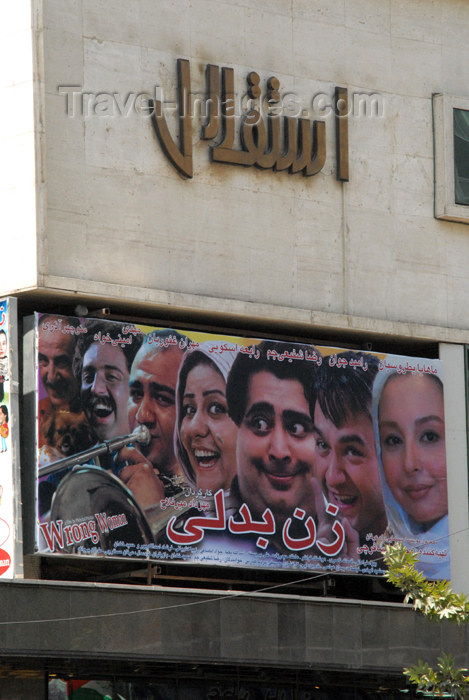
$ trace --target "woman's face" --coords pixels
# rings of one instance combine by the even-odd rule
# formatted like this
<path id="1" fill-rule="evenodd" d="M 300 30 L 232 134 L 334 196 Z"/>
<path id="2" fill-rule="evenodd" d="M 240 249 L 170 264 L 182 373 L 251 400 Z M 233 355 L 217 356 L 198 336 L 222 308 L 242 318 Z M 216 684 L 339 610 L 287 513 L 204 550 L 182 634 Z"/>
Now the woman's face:
<path id="1" fill-rule="evenodd" d="M 7 340 L 5 332 L 1 332 L 0 335 L 0 358 L 5 358 L 7 350 Z"/>
<path id="2" fill-rule="evenodd" d="M 446 469 L 444 409 L 442 387 L 438 382 L 425 376 L 396 375 L 389 380 L 383 389 L 379 406 L 379 427 L 383 469 L 388 484 L 396 500 L 407 513 L 417 522 L 428 527 L 448 513 Z"/>
<path id="3" fill-rule="evenodd" d="M 189 458 L 199 489 L 210 489 L 215 493 L 219 488 L 228 489 L 236 472 L 236 449 L 237 427 L 228 416 L 226 397 L 226 383 L 222 376 L 214 366 L 201 362 L 188 372 L 182 406 L 182 420 L 180 430 L 181 440 Z"/>

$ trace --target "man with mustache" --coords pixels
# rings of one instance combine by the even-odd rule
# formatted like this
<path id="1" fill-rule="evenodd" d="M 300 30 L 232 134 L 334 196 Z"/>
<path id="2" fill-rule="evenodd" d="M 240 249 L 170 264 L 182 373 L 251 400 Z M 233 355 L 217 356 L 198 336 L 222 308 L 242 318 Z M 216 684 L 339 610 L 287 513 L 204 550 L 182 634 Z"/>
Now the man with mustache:
<path id="1" fill-rule="evenodd" d="M 239 501 L 247 504 L 254 518 L 259 518 L 267 507 L 271 510 L 277 524 L 277 532 L 281 532 L 282 526 L 297 508 L 310 512 L 314 510 L 317 494 L 313 488 L 315 442 L 308 400 L 315 371 L 310 363 L 298 358 L 289 361 L 285 353 L 297 356 L 299 352 L 314 351 L 311 346 L 300 346 L 287 343 L 263 341 L 256 348 L 260 354 L 257 359 L 241 353 L 237 356 L 228 378 L 226 393 L 230 418 L 239 426 L 237 445 L 237 475 L 232 486 L 232 495 L 239 495 Z"/>
<path id="2" fill-rule="evenodd" d="M 41 427 L 48 418 L 56 411 L 76 411 L 79 405 L 78 386 L 72 370 L 72 363 L 76 342 L 76 335 L 72 332 L 79 324 L 79 319 L 46 314 L 41 316 L 38 325 L 38 361 L 40 378 L 47 395 L 39 401 L 39 423 Z M 39 435 L 39 445 L 45 444 L 41 429 Z"/>
<path id="3" fill-rule="evenodd" d="M 175 495 L 181 490 L 178 484 L 182 479 L 183 473 L 174 453 L 174 432 L 176 417 L 175 397 L 178 373 L 188 341 L 186 337 L 171 329 L 166 329 L 161 331 L 153 331 L 147 335 L 132 364 L 129 380 L 128 418 L 131 431 L 139 425 L 147 426 L 150 434 L 150 441 L 148 445 L 141 445 L 138 450 L 128 447 L 121 450 L 118 460 L 124 460 L 132 463 L 122 469 L 120 476 L 132 490 L 143 509 L 154 505 L 164 496 Z"/>
<path id="4" fill-rule="evenodd" d="M 122 335 L 122 324 L 111 322 L 90 320 L 84 323 L 87 331 L 78 338 L 73 366 L 76 377 L 80 384 L 82 405 L 98 443 L 130 433 L 127 412 L 127 403 L 129 396 L 129 375 L 132 362 L 143 340 L 142 333 Z"/>
<path id="5" fill-rule="evenodd" d="M 318 477 L 321 481 L 328 501 L 339 508 L 339 517 L 347 520 L 357 533 L 361 544 L 365 543 L 367 534 L 381 535 L 385 531 L 387 523 L 380 482 L 371 412 L 372 390 L 373 382 L 378 370 L 378 357 L 360 352 L 346 351 L 324 359 L 318 371 L 312 395 L 311 412 L 314 422 L 313 431 L 316 443 L 316 468 Z"/>

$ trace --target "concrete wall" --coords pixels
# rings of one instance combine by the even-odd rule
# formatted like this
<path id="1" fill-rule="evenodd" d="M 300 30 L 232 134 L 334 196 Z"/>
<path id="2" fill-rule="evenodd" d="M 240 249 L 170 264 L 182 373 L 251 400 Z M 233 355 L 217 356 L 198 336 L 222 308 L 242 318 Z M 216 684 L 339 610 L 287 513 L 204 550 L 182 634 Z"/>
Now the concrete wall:
<path id="1" fill-rule="evenodd" d="M 0 27 L 1 58 L 0 63 L 0 113 L 1 117 L 0 150 L 2 165 L 0 176 L 0 209 L 2 213 L 2 242 L 0 247 L 2 259 L 2 290 L 12 292 L 37 285 L 38 266 L 37 257 L 38 239 L 44 235 L 44 231 L 39 232 L 37 226 L 38 216 L 44 221 L 43 212 L 39 211 L 36 196 L 42 190 L 39 133 L 41 128 L 34 111 L 35 92 L 39 89 L 36 55 L 33 46 L 32 10 L 30 0 L 19 0 L 8 7 L 8 13 Z"/>
<path id="2" fill-rule="evenodd" d="M 449 508 L 449 526 L 451 549 L 451 582 L 454 590 L 469 593 L 468 575 L 469 545 L 469 506 L 467 467 L 468 462 L 467 447 L 467 421 L 466 408 L 467 407 L 464 347 L 455 345 L 444 344 L 440 345 L 440 357 L 444 363 L 445 379 L 445 409 L 446 447 Z"/>
<path id="3" fill-rule="evenodd" d="M 83 659 L 124 661 L 128 664 L 134 661 L 177 661 L 181 663 L 216 663 L 285 668 L 400 673 L 403 666 L 417 662 L 419 658 L 433 662 L 443 649 L 453 654 L 459 666 L 468 666 L 468 627 L 431 623 L 408 607 L 398 604 L 360 603 L 329 598 L 325 599 L 228 592 L 182 590 L 146 587 L 40 582 L 4 582 L 0 588 L 0 622 L 4 660 L 13 657 L 59 660 L 70 658 L 76 663 Z"/>
<path id="4" fill-rule="evenodd" d="M 214 297 L 229 311 L 234 302 L 317 312 L 325 324 L 360 325 L 359 319 L 372 318 L 385 333 L 386 323 L 396 321 L 465 330 L 467 323 L 469 237 L 465 226 L 433 219 L 432 92 L 463 92 L 468 63 L 469 6 L 460 0 L 396 1 L 353 0 L 269 2 L 261 6 L 252 0 L 203 0 L 199 2 L 151 0 L 93 2 L 89 0 L 43 0 L 34 15 L 36 51 L 43 57 L 36 83 L 44 92 L 44 133 L 38 128 L 43 105 L 36 104 L 36 125 L 42 137 L 37 155 L 44 151 L 45 192 L 41 192 L 39 284 L 47 288 L 133 300 L 163 301 L 209 308 Z M 333 122 L 326 118 L 328 157 L 323 171 L 312 178 L 208 162 L 208 143 L 198 141 L 200 123 L 194 122 L 194 179 L 182 179 L 163 154 L 148 119 L 131 108 L 128 116 L 104 116 L 92 108 L 89 116 L 66 114 L 66 97 L 58 87 L 76 85 L 79 92 L 116 93 L 121 102 L 131 93 L 154 92 L 155 84 L 174 96 L 177 57 L 191 60 L 192 90 L 203 94 L 205 65 L 209 62 L 235 68 L 236 90 L 243 92 L 248 71 L 257 69 L 263 81 L 276 74 L 284 91 L 294 93 L 308 111 L 317 92 L 332 96 L 335 84 L 345 86 L 353 93 L 375 93 L 381 96 L 384 116 L 350 118 L 350 183 L 335 181 Z M 400 328 L 412 336 L 413 327 Z"/>
<path id="5" fill-rule="evenodd" d="M 341 331 L 448 342 L 469 342 L 467 315 L 469 296 L 469 227 L 434 219 L 432 93 L 467 94 L 469 71 L 469 4 L 463 0 L 271 0 L 263 4 L 250 0 L 101 0 L 16 0 L 0 30 L 3 57 L 0 84 L 2 171 L 0 190 L 8 264 L 2 264 L 2 295 L 35 288 L 71 303 L 72 298 L 94 298 L 101 305 L 124 300 L 140 309 L 161 307 L 206 312 L 229 326 L 231 316 Z M 467 629 L 431 624 L 405 607 L 318 599 L 210 593 L 24 581 L 0 586 L 0 625 L 5 653 L 12 658 L 87 658 L 271 665 L 279 667 L 398 671 L 419 658 L 434 661 L 442 648 L 453 653 L 459 665 L 468 666 Z M 312 97 L 319 92 L 331 97 L 337 84 L 350 92 L 379 94 L 383 115 L 350 117 L 350 182 L 335 180 L 333 120 L 326 117 L 327 162 L 314 178 L 210 163 L 208 142 L 199 141 L 200 121 L 194 120 L 194 178 L 183 179 L 164 156 L 149 120 L 131 108 L 127 115 L 103 116 L 93 105 L 98 93 L 115 93 L 122 107 L 130 93 L 153 92 L 157 84 L 174 97 L 177 57 L 190 58 L 193 90 L 203 94 L 206 63 L 234 68 L 237 91 L 243 92 L 248 72 L 257 69 L 263 82 L 272 75 L 310 111 Z M 449 483 L 453 540 L 453 581 L 460 591 L 467 586 L 467 467 L 462 348 L 442 347 L 442 356 L 449 364 L 447 397 Z M 90 114 L 68 114 L 63 86 L 90 93 Z M 175 117 L 168 117 L 173 136 L 177 133 Z M 3 684 L 0 698 L 15 695 Z"/>

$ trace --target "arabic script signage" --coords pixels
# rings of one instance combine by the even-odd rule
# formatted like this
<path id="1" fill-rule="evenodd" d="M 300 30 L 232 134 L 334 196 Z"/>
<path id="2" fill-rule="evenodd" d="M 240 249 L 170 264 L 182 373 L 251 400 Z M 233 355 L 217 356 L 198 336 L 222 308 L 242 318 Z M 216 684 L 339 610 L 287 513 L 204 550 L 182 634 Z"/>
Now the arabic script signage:
<path id="1" fill-rule="evenodd" d="M 311 121 L 302 117 L 282 116 L 280 88 L 280 80 L 273 76 L 267 80 L 265 94 L 263 99 L 259 73 L 252 71 L 247 78 L 247 97 L 249 107 L 242 112 L 239 133 L 240 146 L 235 145 L 236 137 L 235 121 L 237 103 L 234 84 L 234 69 L 210 64 L 206 67 L 207 99 L 207 120 L 201 131 L 201 139 L 216 141 L 210 148 L 211 159 L 216 162 L 245 166 L 250 166 L 277 171 L 288 170 L 291 174 L 302 172 L 304 176 L 311 176 L 320 172 L 326 161 L 326 122 L 317 120 Z M 188 178 L 193 177 L 193 159 L 192 144 L 193 116 L 190 68 L 189 60 L 177 59 L 178 91 L 179 139 L 174 140 L 168 127 L 163 99 L 150 100 L 152 122 L 163 151 L 179 173 Z M 349 181 L 348 155 L 348 92 L 346 88 L 336 87 L 334 104 L 336 136 L 336 176 L 338 180 Z M 267 112 L 264 119 L 262 106 L 267 104 Z"/>
<path id="2" fill-rule="evenodd" d="M 37 366 L 37 551 L 56 554 L 117 557 L 226 566 L 383 574 L 382 551 L 387 542 L 399 540 L 419 553 L 419 567 L 431 578 L 449 577 L 448 503 L 446 485 L 445 427 L 442 368 L 440 361 L 309 345 L 178 330 L 99 320 L 39 314 L 35 315 Z"/>

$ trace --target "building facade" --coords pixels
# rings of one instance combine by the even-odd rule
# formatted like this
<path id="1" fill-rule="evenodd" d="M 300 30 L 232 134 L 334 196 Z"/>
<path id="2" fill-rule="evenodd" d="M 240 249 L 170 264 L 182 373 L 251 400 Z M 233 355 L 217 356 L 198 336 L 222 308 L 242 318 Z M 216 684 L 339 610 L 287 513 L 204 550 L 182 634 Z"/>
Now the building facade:
<path id="1" fill-rule="evenodd" d="M 268 698 L 391 697 L 403 683 L 399 669 L 421 657 L 433 661 L 442 650 L 452 651 L 460 664 L 468 665 L 464 630 L 430 624 L 416 616 L 379 577 L 332 574 L 315 578 L 300 571 L 270 571 L 72 556 L 44 556 L 35 542 L 37 355 L 27 336 L 33 312 L 81 318 L 94 318 L 229 337 L 264 338 L 441 362 L 443 370 L 451 582 L 456 590 L 468 592 L 469 537 L 466 394 L 469 200 L 465 194 L 467 165 L 465 121 L 469 106 L 468 67 L 469 6 L 461 0 L 329 0 L 274 0 L 261 4 L 247 0 L 160 1 L 16 0 L 2 25 L 1 139 L 4 167 L 0 188 L 5 240 L 0 292 L 9 305 L 11 336 L 10 423 L 14 564 L 1 580 L 3 640 L 0 698 L 72 697 L 72 679 L 98 681 L 111 697 L 148 698 Z"/>

